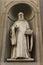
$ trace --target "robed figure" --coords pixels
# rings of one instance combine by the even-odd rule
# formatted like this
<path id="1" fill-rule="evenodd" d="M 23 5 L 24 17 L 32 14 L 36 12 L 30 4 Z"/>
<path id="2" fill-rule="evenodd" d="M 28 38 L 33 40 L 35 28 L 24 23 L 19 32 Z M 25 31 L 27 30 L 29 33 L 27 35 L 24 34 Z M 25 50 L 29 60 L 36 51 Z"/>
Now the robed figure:
<path id="1" fill-rule="evenodd" d="M 15 59 L 19 58 L 23 58 L 27 59 L 31 57 L 29 53 L 30 50 L 31 52 L 33 45 L 33 38 L 32 34 L 33 32 L 30 28 L 30 27 L 28 23 L 24 18 L 24 15 L 21 11 L 18 15 L 18 20 L 14 22 L 14 23 L 11 27 L 11 32 L 12 32 L 10 40 L 11 40 L 11 44 L 13 48 L 12 47 L 11 54 L 11 58 Z M 30 36 L 32 37 L 29 37 Z M 32 39 L 29 39 L 30 38 Z"/>

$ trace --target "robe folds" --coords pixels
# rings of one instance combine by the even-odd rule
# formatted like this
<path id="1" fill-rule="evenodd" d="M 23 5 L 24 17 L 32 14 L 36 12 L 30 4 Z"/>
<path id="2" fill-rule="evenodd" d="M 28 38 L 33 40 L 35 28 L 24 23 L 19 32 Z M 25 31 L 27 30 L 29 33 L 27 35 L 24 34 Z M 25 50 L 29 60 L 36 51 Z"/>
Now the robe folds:
<path id="1" fill-rule="evenodd" d="M 12 43 L 10 44 L 15 45 L 16 45 L 16 50 L 15 58 L 19 58 L 17 57 L 21 58 L 19 57 L 28 58 L 28 52 L 27 47 L 28 46 L 27 43 L 26 39 L 27 41 L 25 33 L 27 29 L 30 29 L 30 27 L 27 21 L 23 20 L 24 21 L 17 21 L 13 24 L 12 29 L 12 36 L 11 41 Z M 14 55 L 14 51 L 12 54 Z M 14 49 L 14 48 L 13 47 L 13 49 Z M 14 46 L 14 47 L 15 47 L 15 46 Z"/>

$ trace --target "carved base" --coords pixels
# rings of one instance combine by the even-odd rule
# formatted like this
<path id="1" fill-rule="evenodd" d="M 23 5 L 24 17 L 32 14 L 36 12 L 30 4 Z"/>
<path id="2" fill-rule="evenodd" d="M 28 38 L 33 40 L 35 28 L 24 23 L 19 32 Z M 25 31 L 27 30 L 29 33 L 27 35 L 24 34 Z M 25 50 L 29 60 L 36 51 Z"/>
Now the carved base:
<path id="1" fill-rule="evenodd" d="M 24 59 L 9 59 L 11 58 L 7 59 L 8 62 L 12 62 L 16 61 L 19 62 L 23 62 L 34 61 L 34 58 Z"/>

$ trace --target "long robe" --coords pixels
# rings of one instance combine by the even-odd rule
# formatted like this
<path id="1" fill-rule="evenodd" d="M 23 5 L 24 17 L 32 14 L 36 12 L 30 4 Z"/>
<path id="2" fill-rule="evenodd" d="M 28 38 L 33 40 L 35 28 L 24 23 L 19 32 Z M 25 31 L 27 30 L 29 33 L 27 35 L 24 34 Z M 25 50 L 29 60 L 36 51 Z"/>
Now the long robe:
<path id="1" fill-rule="evenodd" d="M 16 58 L 19 58 L 17 57 L 21 58 L 20 57 L 27 58 L 28 58 L 28 54 L 27 47 L 26 38 L 25 33 L 28 28 L 30 28 L 28 23 L 26 22 L 28 21 L 19 21 L 15 23 L 15 27 L 19 29 L 15 31 L 17 32 L 16 35 L 17 33 L 16 39 L 17 43 L 16 41 L 17 45 L 16 52 Z"/>

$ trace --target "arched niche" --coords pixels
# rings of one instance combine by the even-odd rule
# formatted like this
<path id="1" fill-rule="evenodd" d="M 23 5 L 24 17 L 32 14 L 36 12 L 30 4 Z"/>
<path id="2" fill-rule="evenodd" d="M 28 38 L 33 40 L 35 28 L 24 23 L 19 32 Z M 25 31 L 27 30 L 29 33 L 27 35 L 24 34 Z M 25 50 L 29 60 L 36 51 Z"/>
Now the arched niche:
<path id="1" fill-rule="evenodd" d="M 9 16 L 12 16 L 16 21 L 17 19 L 18 16 L 17 16 L 20 11 L 24 13 L 25 19 L 29 20 L 33 18 L 34 16 L 34 12 L 33 8 L 29 5 L 24 3 L 18 3 L 20 4 L 16 4 L 16 5 L 11 7 L 8 13 Z"/>
<path id="2" fill-rule="evenodd" d="M 11 49 L 12 45 L 11 47 L 10 35 L 9 34 L 10 28 L 13 24 L 18 18 L 18 14 L 19 12 L 23 12 L 26 20 L 27 20 L 30 25 L 30 28 L 33 29 L 33 28 L 34 23 L 33 25 L 34 21 L 33 21 L 35 17 L 35 13 L 33 8 L 29 5 L 24 3 L 20 3 L 18 4 L 17 4 L 11 7 L 8 13 L 8 17 L 7 15 L 8 19 L 8 22 L 6 34 L 6 39 L 5 52 L 4 60 L 6 61 L 6 59 L 11 57 Z M 35 38 L 34 37 L 36 36 L 33 37 L 34 41 L 33 42 L 33 48 L 31 54 L 32 58 L 36 59 L 35 58 Z M 34 33 L 33 34 L 34 36 Z"/>
<path id="3" fill-rule="evenodd" d="M 13 21 L 13 22 L 17 20 L 18 18 L 18 14 L 19 12 L 23 12 L 26 20 L 29 22 L 30 21 L 35 17 L 35 13 L 33 8 L 29 5 L 24 3 L 20 3 L 18 4 L 17 4 L 11 7 L 8 13 L 8 16 L 9 20 Z"/>

